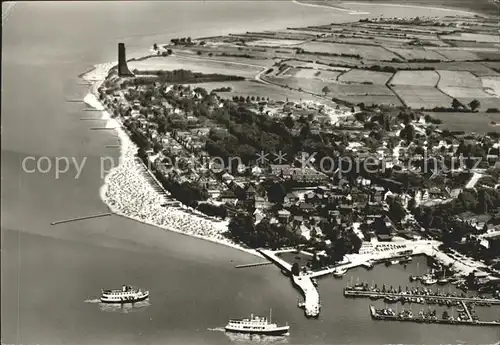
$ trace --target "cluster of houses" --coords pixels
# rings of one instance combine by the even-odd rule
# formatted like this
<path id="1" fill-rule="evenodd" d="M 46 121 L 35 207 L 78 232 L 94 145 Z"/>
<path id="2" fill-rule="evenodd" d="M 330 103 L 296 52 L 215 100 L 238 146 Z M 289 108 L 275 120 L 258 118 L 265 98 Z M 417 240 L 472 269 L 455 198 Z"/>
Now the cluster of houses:
<path id="1" fill-rule="evenodd" d="M 139 94 L 144 91 L 137 87 L 118 91 L 105 97 L 104 102 L 119 110 L 125 122 L 134 122 L 133 132 L 153 145 L 147 153 L 152 164 L 166 164 L 165 175 L 179 183 L 196 184 L 207 191 L 208 198 L 206 202 L 226 207 L 229 217 L 242 209 L 253 211 L 256 223 L 266 218 L 273 222 L 285 224 L 307 239 L 313 238 L 322 239 L 322 232 L 318 224 L 327 221 L 353 232 L 365 242 L 375 238 L 381 241 L 389 241 L 395 235 L 411 238 L 418 238 L 420 229 L 411 215 L 406 214 L 404 218 L 396 223 L 385 215 L 389 209 L 389 201 L 396 198 L 405 208 L 413 198 L 417 206 L 435 200 L 441 201 L 452 199 L 460 193 L 460 189 L 451 189 L 446 186 L 423 188 L 411 196 L 402 190 L 394 194 L 388 188 L 363 177 L 358 177 L 350 183 L 342 178 L 332 177 L 311 167 L 298 167 L 291 164 L 270 164 L 266 167 L 258 166 L 247 167 L 240 165 L 237 172 L 222 171 L 215 174 L 205 163 L 211 159 L 204 149 L 208 135 L 213 128 L 225 129 L 209 123 L 198 124 L 199 119 L 167 102 L 151 97 L 152 104 L 145 105 L 126 96 L 132 89 Z M 370 150 L 368 143 L 374 138 L 369 131 L 360 131 L 364 124 L 345 112 L 339 117 L 340 111 L 309 102 L 277 102 L 259 101 L 248 105 L 269 110 L 272 116 L 302 116 L 309 113 L 319 115 L 312 122 L 311 131 L 335 130 L 335 126 L 347 129 L 348 139 L 345 151 L 361 160 L 369 156 L 377 159 L 388 169 L 403 171 L 413 168 L 406 166 L 408 158 L 419 159 L 425 154 L 436 155 L 453 155 L 464 141 L 471 140 L 477 145 L 478 141 L 493 163 L 497 164 L 500 145 L 487 136 L 475 137 L 445 136 L 422 116 L 411 123 L 415 131 L 415 141 L 407 145 L 399 136 L 405 125 L 396 122 L 391 124 L 391 131 L 383 132 L 382 137 L 377 139 L 380 146 Z M 297 187 L 285 195 L 281 209 L 277 210 L 274 204 L 269 201 L 264 186 L 270 181 L 284 183 L 297 182 Z M 184 129 L 161 131 L 156 117 L 171 114 L 188 124 Z M 200 99 L 202 95 L 190 90 L 177 91 L 170 86 L 161 91 L 165 94 L 174 92 L 180 98 Z M 223 106 L 223 101 L 218 95 L 212 94 L 211 108 Z M 324 128 L 318 117 L 327 118 L 336 116 L 336 122 L 330 121 Z"/>

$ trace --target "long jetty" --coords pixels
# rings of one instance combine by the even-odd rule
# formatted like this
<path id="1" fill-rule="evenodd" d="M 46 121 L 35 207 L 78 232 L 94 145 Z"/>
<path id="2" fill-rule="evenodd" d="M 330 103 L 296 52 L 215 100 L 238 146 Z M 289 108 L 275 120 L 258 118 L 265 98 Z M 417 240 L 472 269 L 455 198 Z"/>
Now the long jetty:
<path id="1" fill-rule="evenodd" d="M 344 296 L 349 297 L 361 297 L 365 298 L 376 297 L 380 298 L 387 297 L 397 297 L 404 298 L 402 297 L 412 298 L 433 299 L 448 300 L 457 302 L 478 303 L 488 303 L 492 305 L 500 305 L 500 299 L 492 298 L 465 297 L 451 296 L 436 295 L 416 294 L 409 294 L 402 292 L 384 292 L 370 291 L 356 290 L 344 289 Z"/>
<path id="2" fill-rule="evenodd" d="M 86 216 L 73 218 L 56 221 L 50 223 L 51 225 L 55 225 L 65 223 L 83 220 L 97 218 L 108 216 L 112 215 L 114 213 L 102 213 L 104 214 L 99 214 Z"/>
<path id="3" fill-rule="evenodd" d="M 235 268 L 244 268 L 255 267 L 267 265 L 273 264 L 274 263 L 270 261 L 266 261 L 266 262 L 253 263 L 249 264 L 236 265 Z"/>
<path id="4" fill-rule="evenodd" d="M 470 320 L 454 319 L 433 318 L 415 317 L 407 317 L 396 315 L 387 315 L 379 313 L 377 311 L 373 305 L 370 305 L 370 312 L 372 319 L 376 320 L 408 322 L 425 323 L 447 324 L 454 325 L 464 325 L 487 326 L 500 326 L 500 321 L 487 321 L 468 319 Z"/>
<path id="5" fill-rule="evenodd" d="M 283 260 L 277 256 L 280 252 L 274 252 L 262 249 L 257 251 L 267 259 L 274 263 L 283 270 L 289 273 L 292 277 L 292 284 L 302 292 L 305 300 L 303 304 L 304 312 L 307 317 L 318 317 L 320 310 L 320 300 L 318 292 L 312 281 L 312 277 L 306 274 L 298 275 L 298 276 L 291 274 L 292 265 L 284 260 Z M 284 253 L 288 251 L 280 251 Z"/>

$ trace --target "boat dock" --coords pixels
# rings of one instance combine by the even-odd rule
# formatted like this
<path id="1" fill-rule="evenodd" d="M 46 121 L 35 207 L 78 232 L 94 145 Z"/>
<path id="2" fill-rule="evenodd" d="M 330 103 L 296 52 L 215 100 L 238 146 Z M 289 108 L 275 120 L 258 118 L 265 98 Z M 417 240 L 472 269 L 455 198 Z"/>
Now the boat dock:
<path id="1" fill-rule="evenodd" d="M 492 298 L 466 297 L 450 296 L 434 294 L 435 295 L 419 294 L 409 294 L 405 292 L 387 292 L 373 291 L 353 290 L 346 288 L 344 290 L 344 296 L 347 297 L 377 298 L 391 297 L 402 298 L 420 298 L 426 300 L 426 301 L 430 299 L 456 302 L 480 304 L 500 305 L 500 299 Z"/>
<path id="2" fill-rule="evenodd" d="M 471 314 L 469 309 L 464 301 L 461 301 L 461 303 L 470 321 L 473 321 L 473 318 Z"/>
<path id="3" fill-rule="evenodd" d="M 273 264 L 273 262 L 269 261 L 265 261 L 267 262 L 263 262 L 248 264 L 236 265 L 235 268 L 244 268 L 255 267 L 267 265 Z"/>
<path id="4" fill-rule="evenodd" d="M 469 320 L 455 319 L 448 319 L 427 317 L 422 317 L 420 316 L 416 317 L 410 316 L 412 317 L 381 313 L 377 311 L 373 305 L 370 305 L 370 312 L 372 319 L 376 320 L 408 322 L 425 323 L 449 324 L 452 325 L 465 325 L 488 326 L 500 326 L 500 321 L 489 321 L 473 320 L 471 317 Z"/>
<path id="5" fill-rule="evenodd" d="M 292 269 L 292 265 L 277 256 L 280 252 L 277 252 L 261 249 L 257 251 L 262 254 L 267 259 L 274 263 L 283 270 L 289 272 L 292 277 L 292 284 L 301 291 L 304 297 L 304 303 L 299 304 L 304 308 L 304 312 L 307 317 L 318 317 L 320 310 L 320 299 L 319 294 L 312 280 L 313 277 L 309 274 L 300 274 L 298 276 L 291 274 Z M 288 251 L 280 251 L 282 252 L 287 252 Z"/>

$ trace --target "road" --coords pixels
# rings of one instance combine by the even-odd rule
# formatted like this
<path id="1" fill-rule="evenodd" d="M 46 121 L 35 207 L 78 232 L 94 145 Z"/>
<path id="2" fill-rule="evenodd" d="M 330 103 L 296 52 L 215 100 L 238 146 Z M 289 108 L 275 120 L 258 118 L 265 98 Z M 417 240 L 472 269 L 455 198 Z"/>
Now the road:
<path id="1" fill-rule="evenodd" d="M 475 185 L 478 181 L 483 175 L 479 173 L 475 172 L 474 171 L 473 175 L 469 181 L 465 186 L 466 189 L 470 189 L 474 188 Z"/>

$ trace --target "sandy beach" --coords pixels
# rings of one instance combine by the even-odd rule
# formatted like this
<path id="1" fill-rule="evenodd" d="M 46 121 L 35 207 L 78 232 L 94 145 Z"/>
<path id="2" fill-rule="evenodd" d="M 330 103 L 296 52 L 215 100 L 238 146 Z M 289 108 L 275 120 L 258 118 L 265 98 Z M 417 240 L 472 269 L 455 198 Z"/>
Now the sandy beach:
<path id="1" fill-rule="evenodd" d="M 151 181 L 147 177 L 146 167 L 136 160 L 137 147 L 126 134 L 120 121 L 112 118 L 98 98 L 98 89 L 116 62 L 97 64 L 94 69 L 83 76 L 84 81 L 92 82 L 90 93 L 84 98 L 84 102 L 95 109 L 102 111 L 102 118 L 107 120 L 106 127 L 115 129 L 120 141 L 120 155 L 119 164 L 106 175 L 104 184 L 100 189 L 99 193 L 102 200 L 114 214 L 164 229 L 206 240 L 231 247 L 261 257 L 260 253 L 252 249 L 246 248 L 233 242 L 224 236 L 228 225 L 228 221 L 214 220 L 197 215 L 197 211 L 180 207 L 166 207 L 162 206 L 165 196 L 161 194 L 151 185 Z"/>

